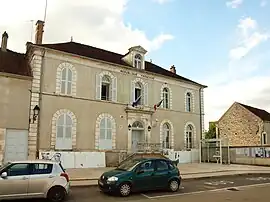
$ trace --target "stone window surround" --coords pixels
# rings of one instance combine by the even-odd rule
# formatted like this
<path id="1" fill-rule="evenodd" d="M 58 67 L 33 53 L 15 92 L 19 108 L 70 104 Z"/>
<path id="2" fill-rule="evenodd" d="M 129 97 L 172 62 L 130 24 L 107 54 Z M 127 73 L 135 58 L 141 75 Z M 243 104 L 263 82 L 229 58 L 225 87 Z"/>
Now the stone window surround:
<path id="1" fill-rule="evenodd" d="M 101 89 L 102 83 L 102 79 L 105 75 L 106 76 L 110 77 L 111 82 L 110 85 L 112 85 L 110 89 L 111 93 L 110 91 L 111 95 L 111 100 L 108 101 L 113 101 L 113 81 L 115 82 L 117 82 L 116 77 L 111 73 L 108 71 L 102 71 L 102 72 L 98 74 L 100 79 L 100 99 L 101 97 L 101 93 L 102 93 Z M 115 96 L 115 100 L 116 98 L 115 103 L 117 100 L 117 83 L 116 83 Z M 97 86 L 96 87 L 97 89 Z"/>
<path id="2" fill-rule="evenodd" d="M 163 98 L 163 89 L 166 88 L 168 89 L 169 101 L 168 99 L 169 104 L 169 108 L 167 109 L 172 109 L 172 91 L 169 85 L 167 84 L 163 84 L 161 88 L 160 96 L 160 100 L 164 99 Z M 168 108 L 164 108 L 163 105 L 164 104 L 161 104 L 161 108 L 166 109 Z"/>
<path id="3" fill-rule="evenodd" d="M 160 123 L 160 144 L 162 144 L 163 140 L 163 126 L 166 122 L 170 127 L 170 146 L 172 150 L 174 147 L 174 129 L 173 125 L 171 121 L 167 119 L 166 119 L 164 120 Z"/>
<path id="4" fill-rule="evenodd" d="M 56 93 L 59 94 L 63 95 L 67 95 L 69 94 L 65 94 L 61 93 L 61 85 L 62 77 L 61 79 L 62 74 L 62 70 L 65 68 L 69 68 L 72 72 L 72 83 L 71 94 L 72 96 L 76 96 L 76 88 L 77 76 L 77 72 L 74 66 L 71 64 L 67 62 L 65 62 L 61 63 L 57 68 L 56 79 Z"/>
<path id="5" fill-rule="evenodd" d="M 189 121 L 188 123 L 187 121 L 184 127 L 184 145 L 186 149 L 187 147 L 187 141 L 186 143 L 187 133 L 186 135 L 188 125 L 191 125 L 193 129 L 193 141 L 194 145 L 193 143 L 193 148 L 189 148 L 191 149 L 196 148 L 196 138 L 197 140 L 196 133 L 196 129 L 195 124 Z"/>
<path id="6" fill-rule="evenodd" d="M 77 121 L 76 117 L 74 113 L 67 109 L 61 109 L 54 113 L 52 120 L 52 128 L 51 141 L 51 145 L 50 145 L 52 150 L 55 150 L 56 141 L 57 125 L 57 121 L 59 117 L 63 114 L 66 114 L 70 116 L 72 120 L 72 150 L 75 150 L 76 148 L 76 139 L 77 139 L 76 135 Z"/>
<path id="7" fill-rule="evenodd" d="M 194 91 L 190 90 L 186 90 L 185 95 L 185 112 L 188 112 L 190 111 L 187 111 L 187 93 L 190 93 L 191 95 L 191 111 L 190 112 L 195 112 L 195 98 Z"/>
<path id="8" fill-rule="evenodd" d="M 266 132 L 262 132 L 261 141 L 262 144 L 267 144 L 268 143 L 267 134 Z M 264 138 L 265 135 L 265 137 L 266 143 L 263 142 Z"/>
<path id="9" fill-rule="evenodd" d="M 102 113 L 97 117 L 96 121 L 95 138 L 95 149 L 98 149 L 99 150 L 100 131 L 100 123 L 103 118 L 109 118 L 111 120 L 112 126 L 112 149 L 116 149 L 116 124 L 115 120 L 112 115 L 111 115 L 107 113 Z"/>
<path id="10" fill-rule="evenodd" d="M 146 106 L 148 105 L 148 101 L 147 99 L 147 103 L 145 103 L 145 99 L 146 95 L 148 99 L 148 90 L 147 91 L 146 93 L 145 90 L 147 88 L 148 88 L 148 83 L 147 83 L 140 78 L 137 78 L 131 81 L 132 83 L 131 88 L 132 86 L 131 93 L 131 103 L 135 101 L 134 99 L 135 97 L 135 84 L 139 82 L 140 83 L 141 83 L 143 88 L 142 89 L 142 95 L 141 99 L 143 100 L 142 104 Z"/>

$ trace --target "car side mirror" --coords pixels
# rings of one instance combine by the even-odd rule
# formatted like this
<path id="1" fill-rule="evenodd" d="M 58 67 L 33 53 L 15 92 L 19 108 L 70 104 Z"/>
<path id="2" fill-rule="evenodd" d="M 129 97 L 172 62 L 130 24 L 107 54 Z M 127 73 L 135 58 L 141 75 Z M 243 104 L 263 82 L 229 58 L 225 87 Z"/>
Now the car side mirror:
<path id="1" fill-rule="evenodd" d="M 1 178 L 7 178 L 7 172 L 3 172 L 1 175 Z"/>

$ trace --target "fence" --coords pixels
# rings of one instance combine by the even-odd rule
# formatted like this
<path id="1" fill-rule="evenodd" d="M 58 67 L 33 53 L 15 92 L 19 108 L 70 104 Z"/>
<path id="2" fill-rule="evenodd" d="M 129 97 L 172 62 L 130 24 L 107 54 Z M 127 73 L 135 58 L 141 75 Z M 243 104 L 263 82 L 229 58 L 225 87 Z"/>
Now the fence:
<path id="1" fill-rule="evenodd" d="M 230 147 L 230 159 L 231 163 L 242 164 L 255 165 L 259 165 L 270 166 L 270 145 L 266 145 L 268 146 L 248 146 L 242 147 L 244 146 L 238 146 Z"/>

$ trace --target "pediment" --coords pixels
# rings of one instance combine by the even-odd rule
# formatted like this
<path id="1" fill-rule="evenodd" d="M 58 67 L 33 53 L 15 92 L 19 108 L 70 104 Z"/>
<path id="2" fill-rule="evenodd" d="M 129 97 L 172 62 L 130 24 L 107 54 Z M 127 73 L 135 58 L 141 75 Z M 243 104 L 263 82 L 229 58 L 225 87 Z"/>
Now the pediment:
<path id="1" fill-rule="evenodd" d="M 134 46 L 130 48 L 129 47 L 129 52 L 135 51 L 140 53 L 144 55 L 145 54 L 147 53 L 147 49 L 146 51 L 142 46 L 138 45 L 139 46 Z"/>

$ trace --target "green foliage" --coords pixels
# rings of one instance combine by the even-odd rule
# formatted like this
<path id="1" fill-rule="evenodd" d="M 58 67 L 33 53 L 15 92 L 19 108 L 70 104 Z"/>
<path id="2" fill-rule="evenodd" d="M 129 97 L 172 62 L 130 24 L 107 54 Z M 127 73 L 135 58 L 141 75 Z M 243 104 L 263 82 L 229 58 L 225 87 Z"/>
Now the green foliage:
<path id="1" fill-rule="evenodd" d="M 210 122 L 209 125 L 209 129 L 206 133 L 205 131 L 205 139 L 212 139 L 216 138 L 216 123 L 214 122 Z"/>

